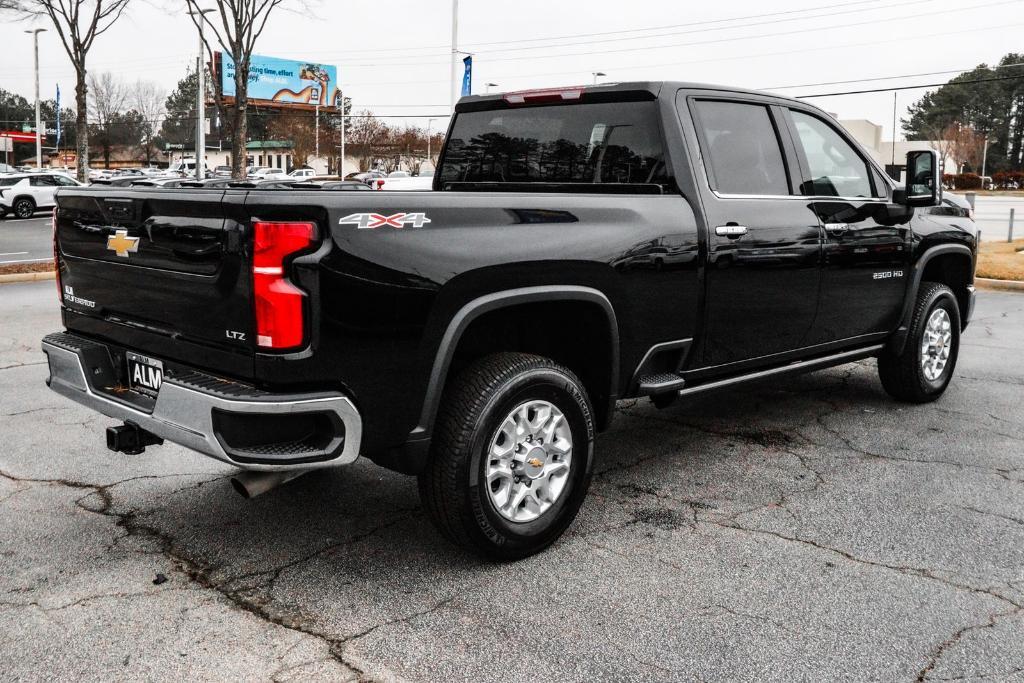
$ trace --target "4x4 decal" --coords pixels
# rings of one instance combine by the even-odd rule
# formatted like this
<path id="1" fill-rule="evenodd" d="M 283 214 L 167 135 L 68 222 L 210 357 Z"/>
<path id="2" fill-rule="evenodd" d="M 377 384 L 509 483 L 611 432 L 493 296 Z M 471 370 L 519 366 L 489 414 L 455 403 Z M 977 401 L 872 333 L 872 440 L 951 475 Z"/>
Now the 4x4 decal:
<path id="1" fill-rule="evenodd" d="M 356 213 L 345 216 L 339 220 L 339 225 L 354 224 L 360 229 L 373 229 L 384 226 L 388 226 L 400 229 L 408 225 L 415 228 L 420 228 L 432 221 L 423 213 L 396 213 L 387 216 L 375 213 Z"/>

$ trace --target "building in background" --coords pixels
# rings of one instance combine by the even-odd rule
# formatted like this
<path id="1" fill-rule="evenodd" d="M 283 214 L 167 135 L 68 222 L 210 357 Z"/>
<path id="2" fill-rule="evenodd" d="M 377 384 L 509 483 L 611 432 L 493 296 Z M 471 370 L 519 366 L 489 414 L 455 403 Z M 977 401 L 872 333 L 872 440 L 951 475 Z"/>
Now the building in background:
<path id="1" fill-rule="evenodd" d="M 884 167 L 889 176 L 899 182 L 904 182 L 903 175 L 905 171 L 906 154 L 911 151 L 926 150 L 939 150 L 948 148 L 948 144 L 941 141 L 898 141 L 882 139 L 882 126 L 865 119 L 843 119 L 838 121 L 849 133 L 858 142 L 867 150 L 874 160 Z M 947 154 L 944 159 L 943 174 L 958 174 L 957 161 Z"/>

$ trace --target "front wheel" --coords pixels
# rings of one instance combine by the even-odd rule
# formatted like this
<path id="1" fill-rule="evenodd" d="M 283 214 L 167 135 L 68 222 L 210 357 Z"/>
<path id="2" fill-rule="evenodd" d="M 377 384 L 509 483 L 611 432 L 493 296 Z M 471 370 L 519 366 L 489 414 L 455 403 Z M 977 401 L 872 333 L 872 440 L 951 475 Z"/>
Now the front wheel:
<path id="1" fill-rule="evenodd" d="M 944 284 L 923 281 L 919 290 L 906 343 L 902 353 L 898 355 L 887 349 L 878 358 L 879 376 L 886 391 L 896 399 L 916 403 L 925 403 L 937 399 L 945 390 L 951 379 L 958 355 L 960 335 L 960 317 L 958 303 L 951 289 Z"/>
<path id="2" fill-rule="evenodd" d="M 586 494 L 593 469 L 594 429 L 592 410 L 584 388 L 572 372 L 546 358 L 522 353 L 499 353 L 477 360 L 458 375 L 446 390 L 438 418 L 430 461 L 419 479 L 420 496 L 429 515 L 439 530 L 454 543 L 487 558 L 504 561 L 519 559 L 541 551 L 556 540 L 573 521 Z"/>
<path id="3" fill-rule="evenodd" d="M 36 208 L 34 203 L 31 199 L 23 198 L 16 201 L 13 206 L 13 212 L 18 218 L 25 219 L 31 218 L 34 214 Z"/>

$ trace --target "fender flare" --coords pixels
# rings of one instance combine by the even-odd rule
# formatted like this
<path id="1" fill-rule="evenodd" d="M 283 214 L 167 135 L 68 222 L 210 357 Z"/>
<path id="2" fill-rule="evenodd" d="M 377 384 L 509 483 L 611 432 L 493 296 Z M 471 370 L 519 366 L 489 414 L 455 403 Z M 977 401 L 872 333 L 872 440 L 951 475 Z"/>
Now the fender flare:
<path id="1" fill-rule="evenodd" d="M 617 385 L 619 381 L 619 338 L 617 318 L 612 304 L 602 292 L 594 288 L 574 285 L 546 285 L 498 291 L 474 299 L 462 306 L 449 323 L 437 349 L 428 382 L 418 423 L 409 435 L 409 441 L 428 439 L 431 435 L 445 382 L 455 350 L 464 332 L 475 319 L 481 315 L 501 308 L 533 302 L 578 301 L 596 304 L 604 311 L 608 321 L 611 338 L 611 380 L 609 388 L 610 403 L 617 397 Z"/>
<path id="2" fill-rule="evenodd" d="M 11 199 L 10 206 L 10 211 L 13 212 L 15 206 L 18 201 L 23 199 L 27 199 L 32 202 L 33 206 L 37 209 L 39 208 L 39 204 L 37 203 L 35 199 L 32 195 L 24 194 L 20 194 L 15 196 Z"/>
<path id="3" fill-rule="evenodd" d="M 927 249 L 913 265 L 910 281 L 904 300 L 899 326 L 890 339 L 888 346 L 889 351 L 898 355 L 902 353 L 906 344 L 916 299 L 927 263 L 934 258 L 946 254 L 962 254 L 969 262 L 973 262 L 973 253 L 968 246 L 961 244 L 941 244 Z M 966 315 L 965 310 L 961 315 Z"/>

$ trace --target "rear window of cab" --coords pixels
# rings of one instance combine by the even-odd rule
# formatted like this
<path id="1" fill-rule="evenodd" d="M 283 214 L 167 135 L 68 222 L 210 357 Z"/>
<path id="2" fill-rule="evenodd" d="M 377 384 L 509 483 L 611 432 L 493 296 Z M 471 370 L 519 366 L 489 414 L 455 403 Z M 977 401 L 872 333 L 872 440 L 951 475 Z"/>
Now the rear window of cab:
<path id="1" fill-rule="evenodd" d="M 668 185 L 670 181 L 655 102 L 605 102 L 555 105 L 463 112 L 457 115 L 447 144 L 439 173 L 441 183 L 573 183 L 602 185 L 631 184 Z"/>

